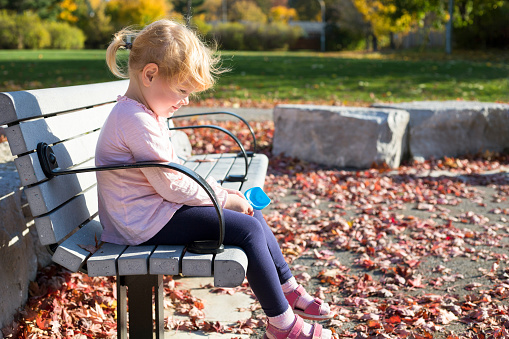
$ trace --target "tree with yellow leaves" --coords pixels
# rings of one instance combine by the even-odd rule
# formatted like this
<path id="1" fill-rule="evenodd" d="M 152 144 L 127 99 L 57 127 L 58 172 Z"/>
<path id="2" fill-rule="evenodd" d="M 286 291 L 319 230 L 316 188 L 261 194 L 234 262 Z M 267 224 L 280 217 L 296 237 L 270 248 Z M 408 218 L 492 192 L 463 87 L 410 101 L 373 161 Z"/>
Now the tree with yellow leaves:
<path id="1" fill-rule="evenodd" d="M 369 34 L 371 34 L 373 39 L 373 49 L 376 50 L 378 40 L 382 37 L 392 36 L 393 33 L 402 32 L 406 32 L 415 27 L 423 27 L 425 18 L 432 18 L 432 22 L 440 24 L 443 23 L 446 17 L 442 1 L 438 0 L 353 0 L 354 5 L 363 16 L 369 27 Z"/>
<path id="2" fill-rule="evenodd" d="M 372 36 L 373 45 L 373 49 L 377 51 L 378 40 L 381 36 L 385 36 L 394 31 L 394 28 L 391 19 L 391 14 L 395 12 L 396 8 L 392 5 L 387 3 L 387 1 L 373 0 L 353 0 L 354 4 L 358 10 L 363 16 L 368 25 L 368 30 L 367 34 Z"/>
<path id="3" fill-rule="evenodd" d="M 224 0 L 205 0 L 203 4 L 199 8 L 202 15 L 202 20 L 208 21 L 212 21 L 221 20 L 222 16 L 222 1 Z"/>
<path id="4" fill-rule="evenodd" d="M 289 8 L 285 6 L 275 6 L 270 9 L 270 18 L 275 22 L 281 22 L 288 23 L 288 22 L 293 20 L 297 20 L 297 13 L 295 9 L 293 8 Z"/>
<path id="5" fill-rule="evenodd" d="M 234 3 L 228 10 L 228 20 L 233 21 L 243 21 L 260 22 L 265 23 L 267 20 L 267 16 L 263 12 L 261 8 L 254 2 L 246 0 L 241 0 Z"/>
<path id="6" fill-rule="evenodd" d="M 58 15 L 58 19 L 62 21 L 65 21 L 71 23 L 75 23 L 78 21 L 78 17 L 74 14 L 78 8 L 78 6 L 74 0 L 64 0 L 58 4 L 59 8 L 60 8 L 60 12 Z"/>
<path id="7" fill-rule="evenodd" d="M 171 9 L 167 1 L 165 0 L 110 0 L 107 4 L 107 11 L 111 16 L 114 24 L 116 28 L 123 27 L 129 25 L 137 25 L 142 27 L 156 20 L 163 18 L 168 15 Z"/>

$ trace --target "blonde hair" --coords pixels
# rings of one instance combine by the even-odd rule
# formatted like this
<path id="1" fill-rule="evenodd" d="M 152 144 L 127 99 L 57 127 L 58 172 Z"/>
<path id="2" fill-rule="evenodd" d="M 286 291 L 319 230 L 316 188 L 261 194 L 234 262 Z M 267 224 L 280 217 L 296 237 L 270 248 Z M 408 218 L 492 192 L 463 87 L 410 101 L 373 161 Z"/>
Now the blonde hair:
<path id="1" fill-rule="evenodd" d="M 193 87 L 193 91 L 198 92 L 208 89 L 214 85 L 216 76 L 225 71 L 220 68 L 219 57 L 214 55 L 215 49 L 207 47 L 194 32 L 182 24 L 165 19 L 154 22 L 139 31 L 129 27 L 123 29 L 116 34 L 108 47 L 106 55 L 106 61 L 109 68 L 114 75 L 121 78 L 127 78 L 140 71 L 149 63 L 157 64 L 161 73 L 170 80 L 170 85 L 174 91 L 179 86 L 187 84 Z M 130 49 L 127 67 L 121 65 L 117 57 L 118 49 Z"/>

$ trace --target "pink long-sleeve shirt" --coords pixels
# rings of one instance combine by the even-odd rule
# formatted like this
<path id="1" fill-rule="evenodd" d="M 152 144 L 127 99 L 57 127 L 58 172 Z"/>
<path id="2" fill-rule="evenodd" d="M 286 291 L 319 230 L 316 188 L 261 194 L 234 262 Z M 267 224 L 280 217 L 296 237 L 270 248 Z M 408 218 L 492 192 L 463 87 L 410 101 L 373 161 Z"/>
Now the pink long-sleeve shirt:
<path id="1" fill-rule="evenodd" d="M 192 179 L 178 172 L 161 168 L 143 168 L 96 172 L 98 186 L 99 216 L 104 229 L 101 239 L 107 242 L 129 245 L 137 245 L 150 239 L 162 229 L 181 206 L 185 205 L 196 206 L 212 204 L 206 192 Z M 170 141 L 170 134 L 165 121 L 143 105 L 126 97 L 120 97 L 108 117 L 100 133 L 97 145 L 95 162 L 97 166 L 124 164 L 146 161 L 180 163 Z M 224 208 L 228 193 L 212 178 L 206 180 L 213 189 Z"/>

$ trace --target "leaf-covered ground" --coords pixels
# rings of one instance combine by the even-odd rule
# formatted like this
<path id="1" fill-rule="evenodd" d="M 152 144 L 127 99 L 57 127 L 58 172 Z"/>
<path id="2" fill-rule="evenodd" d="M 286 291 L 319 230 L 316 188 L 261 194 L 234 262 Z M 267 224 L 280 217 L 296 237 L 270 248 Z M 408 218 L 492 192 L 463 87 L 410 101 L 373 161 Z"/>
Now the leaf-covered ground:
<path id="1" fill-rule="evenodd" d="M 382 166 L 366 170 L 351 170 L 327 168 L 270 153 L 273 130 L 272 122 L 253 123 L 262 152 L 270 156 L 270 166 L 265 189 L 274 201 L 265 213 L 297 278 L 309 291 L 330 303 L 337 314 L 332 320 L 322 323 L 340 337 L 370 338 L 509 338 L 509 271 L 507 250 L 509 233 L 509 155 L 487 153 L 461 158 L 447 158 L 419 163 L 406 164 L 393 171 Z M 30 299 L 13 324 L 2 331 L 7 338 L 53 338 L 64 337 L 87 338 L 114 337 L 116 332 L 115 313 L 114 278 L 91 278 L 79 273 L 72 274 L 55 266 L 49 266 L 41 271 L 30 290 Z M 203 303 L 185 291 L 174 289 L 177 282 L 168 277 L 166 287 L 167 305 L 190 317 L 186 322 L 167 318 L 167 328 L 232 333 L 251 333 L 253 338 L 262 338 L 264 317 L 257 303 L 252 317 L 230 328 L 201 320 Z M 190 136 L 197 152 L 229 151 L 234 145 L 214 131 Z M 235 132 L 249 145 L 249 132 L 239 124 L 229 121 L 217 123 Z M 232 293 L 249 290 L 246 285 L 235 289 L 216 289 L 214 293 Z"/>

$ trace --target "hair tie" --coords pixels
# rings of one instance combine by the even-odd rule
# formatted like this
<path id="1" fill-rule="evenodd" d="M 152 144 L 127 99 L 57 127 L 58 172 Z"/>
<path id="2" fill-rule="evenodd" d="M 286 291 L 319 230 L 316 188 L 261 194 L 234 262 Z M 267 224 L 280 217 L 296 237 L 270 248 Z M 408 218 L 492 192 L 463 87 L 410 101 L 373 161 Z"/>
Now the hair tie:
<path id="1" fill-rule="evenodd" d="M 132 36 L 130 35 L 128 35 L 124 38 L 126 38 L 125 43 L 125 48 L 129 50 L 133 49 L 132 48 Z"/>

